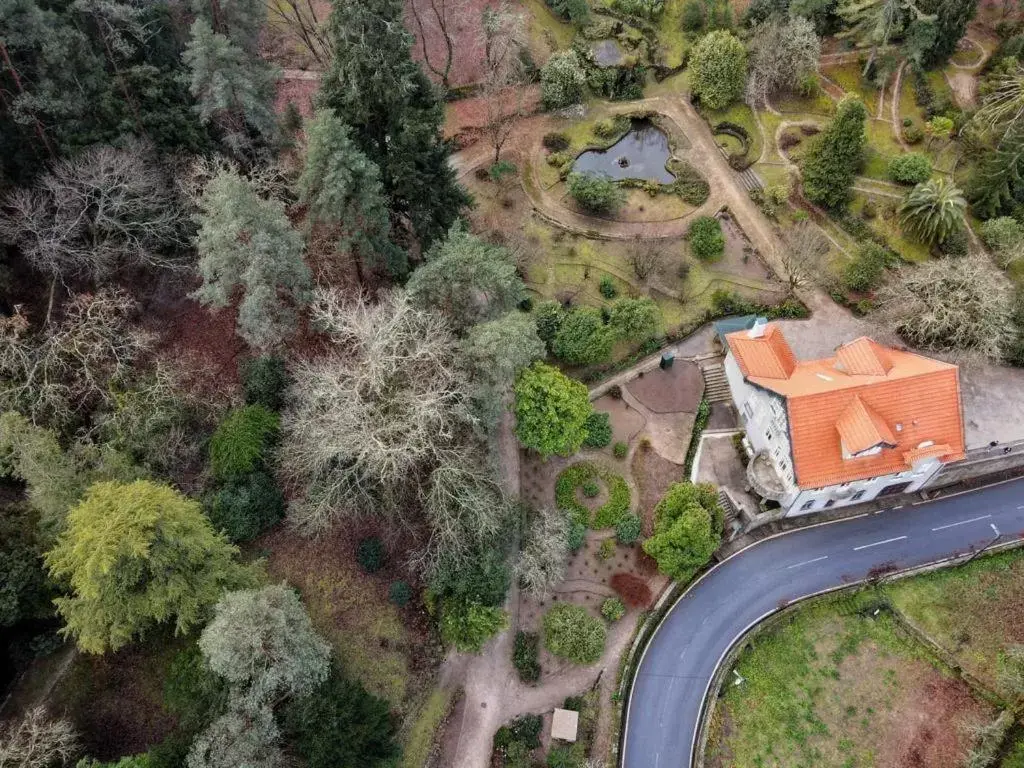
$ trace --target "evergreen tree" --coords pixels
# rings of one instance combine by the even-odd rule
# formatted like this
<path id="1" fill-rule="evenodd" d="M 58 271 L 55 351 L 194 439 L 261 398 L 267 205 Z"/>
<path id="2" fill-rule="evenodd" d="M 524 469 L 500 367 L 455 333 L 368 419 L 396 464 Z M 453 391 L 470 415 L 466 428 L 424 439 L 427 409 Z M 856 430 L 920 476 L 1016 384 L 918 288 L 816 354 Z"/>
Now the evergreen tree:
<path id="1" fill-rule="evenodd" d="M 384 267 L 392 277 L 401 277 L 407 269 L 406 253 L 390 241 L 390 223 L 378 167 L 357 147 L 346 124 L 329 108 L 322 108 L 306 126 L 307 149 L 304 168 L 298 183 L 300 200 L 309 206 L 310 221 L 338 228 L 340 232 L 338 250 L 353 254 L 362 279 L 362 269 Z"/>
<path id="2" fill-rule="evenodd" d="M 272 104 L 277 73 L 274 67 L 246 50 L 224 34 L 219 33 L 204 19 L 196 19 L 191 28 L 190 39 L 182 57 L 190 70 L 189 90 L 197 101 L 196 109 L 203 124 L 215 124 L 220 133 L 222 142 L 234 153 L 249 155 L 258 143 L 270 145 L 277 139 L 277 122 Z"/>
<path id="3" fill-rule="evenodd" d="M 1008 213 L 1024 198 L 1024 131 L 1011 129 L 1003 138 L 995 150 L 984 155 L 979 168 L 971 180 L 968 192 L 975 213 L 982 218 L 989 218 Z"/>
<path id="4" fill-rule="evenodd" d="M 242 586 L 252 577 L 233 559 L 238 551 L 213 529 L 198 505 L 169 487 L 146 481 L 129 483 L 99 482 L 90 487 L 83 501 L 69 513 L 67 528 L 45 559 L 52 576 L 70 586 L 70 595 L 55 599 L 56 608 L 66 621 L 65 633 L 74 637 L 82 651 L 94 653 L 116 650 L 160 623 L 173 623 L 177 633 L 185 633 L 204 619 L 207 611 L 227 589 Z"/>
<path id="5" fill-rule="evenodd" d="M 414 272 L 407 286 L 410 298 L 416 305 L 441 311 L 455 330 L 462 331 L 471 325 L 489 319 L 513 309 L 524 293 L 525 287 L 518 275 L 509 253 L 505 248 L 490 244 L 456 224 L 443 241 L 436 243 L 427 254 L 427 263 Z"/>
<path id="6" fill-rule="evenodd" d="M 204 283 L 193 296 L 203 304 L 218 307 L 227 307 L 236 289 L 240 286 L 244 296 L 239 306 L 238 333 L 253 347 L 264 350 L 277 346 L 294 330 L 296 323 L 295 305 L 302 306 L 308 302 L 312 279 L 302 255 L 303 247 L 302 238 L 292 228 L 281 201 L 260 198 L 253 185 L 231 170 L 225 170 L 208 183 L 200 202 L 200 229 L 197 244 L 200 257 L 199 268 Z"/>
<path id="7" fill-rule="evenodd" d="M 968 24 L 977 11 L 977 0 L 922 0 L 922 13 L 934 15 L 933 27 L 935 35 L 933 45 L 923 53 L 923 62 L 927 67 L 941 66 L 953 55 L 959 42 L 964 35 Z"/>
<path id="8" fill-rule="evenodd" d="M 403 4 L 398 0 L 335 0 L 327 30 L 334 53 L 332 66 L 323 79 L 319 99 L 320 106 L 333 108 L 353 128 L 353 139 L 370 160 L 379 167 L 393 222 L 406 222 L 424 248 L 445 234 L 471 199 L 459 185 L 448 162 L 449 148 L 439 133 L 444 118 L 443 107 L 428 79 L 411 57 L 412 36 L 403 27 Z"/>
<path id="9" fill-rule="evenodd" d="M 835 117 L 814 141 L 805 158 L 802 170 L 804 191 L 810 201 L 828 208 L 838 208 L 848 200 L 849 192 L 863 159 L 863 153 L 866 142 L 865 125 L 867 114 L 864 104 L 857 97 L 848 96 L 839 103 Z"/>

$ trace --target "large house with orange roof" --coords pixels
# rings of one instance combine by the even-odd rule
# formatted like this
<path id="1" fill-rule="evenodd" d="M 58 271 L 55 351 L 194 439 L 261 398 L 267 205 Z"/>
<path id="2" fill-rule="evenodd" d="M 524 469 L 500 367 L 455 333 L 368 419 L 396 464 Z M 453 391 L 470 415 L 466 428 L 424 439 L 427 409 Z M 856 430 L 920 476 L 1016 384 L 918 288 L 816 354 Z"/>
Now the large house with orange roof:
<path id="1" fill-rule="evenodd" d="M 728 350 L 724 366 L 732 397 L 745 429 L 748 446 L 753 456 L 748 466 L 748 480 L 757 494 L 780 505 L 788 515 L 805 514 L 920 489 L 947 463 L 965 458 L 965 442 L 958 367 L 900 349 L 887 348 L 864 336 L 839 346 L 831 358 L 797 361 L 779 326 L 757 319 L 750 328 L 723 335 Z"/>

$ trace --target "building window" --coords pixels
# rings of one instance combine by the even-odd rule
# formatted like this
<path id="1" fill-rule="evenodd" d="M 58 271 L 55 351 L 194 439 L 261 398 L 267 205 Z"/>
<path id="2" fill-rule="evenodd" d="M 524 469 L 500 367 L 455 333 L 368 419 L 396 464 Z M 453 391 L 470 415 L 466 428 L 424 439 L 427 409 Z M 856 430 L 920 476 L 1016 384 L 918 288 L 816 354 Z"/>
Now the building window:
<path id="1" fill-rule="evenodd" d="M 834 499 L 830 499 L 828 500 L 827 500 L 824 506 L 825 508 L 829 508 L 835 505 L 835 501 Z"/>
<path id="2" fill-rule="evenodd" d="M 766 439 L 769 441 L 773 440 L 772 439 L 772 435 L 770 431 L 766 432 Z"/>
<path id="3" fill-rule="evenodd" d="M 851 497 L 851 501 L 856 501 L 860 499 L 864 496 L 865 492 L 864 490 L 859 490 L 861 491 L 858 491 Z"/>
<path id="4" fill-rule="evenodd" d="M 813 499 L 807 501 L 801 506 L 800 511 L 806 511 L 812 509 L 814 505 L 815 501 Z"/>
<path id="5" fill-rule="evenodd" d="M 747 418 L 753 418 L 754 412 L 749 400 L 747 400 L 744 404 L 743 408 Z"/>

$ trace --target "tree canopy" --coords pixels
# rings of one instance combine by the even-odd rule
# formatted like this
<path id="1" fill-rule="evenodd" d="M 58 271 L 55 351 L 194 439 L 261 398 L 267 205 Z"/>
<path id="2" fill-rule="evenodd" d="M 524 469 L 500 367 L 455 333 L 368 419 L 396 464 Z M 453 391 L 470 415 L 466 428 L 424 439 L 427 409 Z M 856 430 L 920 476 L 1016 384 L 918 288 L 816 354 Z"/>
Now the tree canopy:
<path id="1" fill-rule="evenodd" d="M 701 567 L 706 564 L 720 543 L 723 524 L 723 516 L 714 487 L 707 484 L 696 485 L 684 482 L 672 484 L 655 509 L 655 533 L 643 543 L 643 550 L 656 560 L 661 571 L 673 579 L 686 582 Z"/>
<path id="2" fill-rule="evenodd" d="M 403 3 L 398 0 L 334 0 L 326 31 L 334 55 L 330 69 L 324 74 L 318 99 L 319 107 L 330 107 L 351 126 L 353 140 L 370 161 L 380 169 L 382 185 L 396 229 L 405 222 L 425 249 L 448 231 L 470 199 L 458 182 L 448 161 L 449 149 L 439 133 L 444 118 L 443 106 L 425 74 L 411 58 L 412 37 L 403 24 Z"/>
<path id="3" fill-rule="evenodd" d="M 586 386 L 567 377 L 555 368 L 538 362 L 521 373 L 515 389 L 516 434 L 524 446 L 536 450 L 543 456 L 557 455 L 568 456 L 578 451 L 586 436 L 585 423 L 592 410 Z"/>
<path id="4" fill-rule="evenodd" d="M 863 154 L 866 143 L 865 124 L 867 113 L 864 103 L 854 96 L 847 96 L 838 105 L 835 117 L 818 136 L 814 138 L 804 160 L 802 171 L 804 191 L 809 200 L 827 208 L 837 208 L 846 203 L 855 177 L 863 161 Z"/>
<path id="5" fill-rule="evenodd" d="M 688 67 L 691 74 L 691 88 L 703 105 L 712 110 L 722 109 L 743 96 L 747 73 L 747 52 L 743 43 L 726 30 L 716 30 L 702 37 L 691 52 Z"/>
<path id="6" fill-rule="evenodd" d="M 45 559 L 51 575 L 70 589 L 70 594 L 55 599 L 56 608 L 67 624 L 63 631 L 75 639 L 82 651 L 97 653 L 120 648 L 160 624 L 170 623 L 180 635 L 205 620 L 209 609 L 227 589 L 244 585 L 251 577 L 250 572 L 234 560 L 238 550 L 215 532 L 198 505 L 169 487 L 141 479 L 132 483 L 100 482 L 92 485 L 68 516 L 68 526 Z"/>

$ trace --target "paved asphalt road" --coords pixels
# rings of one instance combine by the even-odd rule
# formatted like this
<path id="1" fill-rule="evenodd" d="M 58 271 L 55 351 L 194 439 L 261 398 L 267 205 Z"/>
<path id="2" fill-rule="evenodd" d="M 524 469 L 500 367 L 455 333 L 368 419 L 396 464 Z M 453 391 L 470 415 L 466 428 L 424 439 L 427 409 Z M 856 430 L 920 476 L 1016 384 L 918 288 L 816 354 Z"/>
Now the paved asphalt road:
<path id="1" fill-rule="evenodd" d="M 904 568 L 934 561 L 1024 534 L 1024 479 L 948 498 L 817 527 L 803 529 L 762 541 L 718 565 L 674 606 L 658 628 L 643 657 L 632 690 L 627 715 L 623 768 L 689 768 L 702 700 L 722 656 L 746 629 L 784 602 L 866 577 L 872 568 L 891 566 Z"/>

